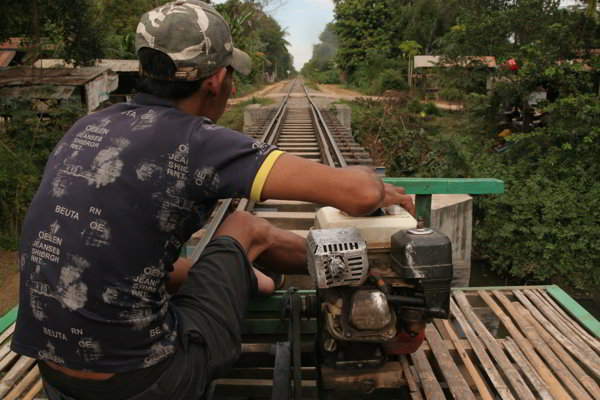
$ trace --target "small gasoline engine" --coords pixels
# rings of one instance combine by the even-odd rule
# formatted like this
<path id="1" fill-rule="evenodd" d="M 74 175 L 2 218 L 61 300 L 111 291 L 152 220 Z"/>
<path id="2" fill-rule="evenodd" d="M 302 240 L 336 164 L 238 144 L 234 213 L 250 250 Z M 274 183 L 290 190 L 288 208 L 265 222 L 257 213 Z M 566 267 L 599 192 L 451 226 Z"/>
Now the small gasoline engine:
<path id="1" fill-rule="evenodd" d="M 377 388 L 398 387 L 402 377 L 396 355 L 415 352 L 424 340 L 424 326 L 434 318 L 448 318 L 450 289 L 453 271 L 451 244 L 447 236 L 433 229 L 425 228 L 408 213 L 398 207 L 394 214 L 372 217 L 353 218 L 332 207 L 324 207 L 317 212 L 315 226 L 308 235 L 309 271 L 317 286 L 318 327 L 317 354 L 322 388 L 333 390 L 359 390 L 368 394 Z"/>

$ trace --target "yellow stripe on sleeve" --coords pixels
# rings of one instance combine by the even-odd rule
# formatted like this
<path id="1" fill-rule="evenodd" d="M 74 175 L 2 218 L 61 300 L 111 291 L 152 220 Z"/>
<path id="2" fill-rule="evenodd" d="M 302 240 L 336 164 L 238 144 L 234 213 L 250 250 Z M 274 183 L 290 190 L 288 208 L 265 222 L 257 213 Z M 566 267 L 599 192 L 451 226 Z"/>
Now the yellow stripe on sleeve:
<path id="1" fill-rule="evenodd" d="M 260 201 L 261 197 L 262 190 L 269 174 L 272 168 L 276 161 L 284 152 L 279 150 L 274 150 L 268 155 L 262 164 L 257 173 L 253 182 L 251 190 L 251 194 L 250 198 L 256 201 Z"/>

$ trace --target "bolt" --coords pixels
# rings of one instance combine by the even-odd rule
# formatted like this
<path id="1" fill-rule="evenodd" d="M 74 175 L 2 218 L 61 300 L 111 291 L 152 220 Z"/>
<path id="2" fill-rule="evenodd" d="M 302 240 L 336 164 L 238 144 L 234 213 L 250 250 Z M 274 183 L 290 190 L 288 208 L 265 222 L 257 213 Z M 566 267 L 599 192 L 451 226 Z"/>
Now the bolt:
<path id="1" fill-rule="evenodd" d="M 393 329 L 389 329 L 387 332 L 388 335 L 392 336 L 394 334 L 394 330 Z"/>
<path id="2" fill-rule="evenodd" d="M 329 352 L 333 352 L 335 351 L 337 347 L 337 342 L 332 338 L 328 338 L 324 343 L 324 349 Z"/>
<path id="3" fill-rule="evenodd" d="M 374 380 L 370 379 L 365 379 L 361 381 L 361 388 L 363 392 L 363 393 L 368 394 L 372 393 L 375 389 L 376 388 L 376 384 Z"/>
<path id="4" fill-rule="evenodd" d="M 361 363 L 358 363 L 357 366 L 358 369 L 361 369 L 365 366 Z"/>
<path id="5" fill-rule="evenodd" d="M 345 335 L 346 338 L 350 338 L 352 337 L 352 333 L 350 332 L 346 332 Z"/>

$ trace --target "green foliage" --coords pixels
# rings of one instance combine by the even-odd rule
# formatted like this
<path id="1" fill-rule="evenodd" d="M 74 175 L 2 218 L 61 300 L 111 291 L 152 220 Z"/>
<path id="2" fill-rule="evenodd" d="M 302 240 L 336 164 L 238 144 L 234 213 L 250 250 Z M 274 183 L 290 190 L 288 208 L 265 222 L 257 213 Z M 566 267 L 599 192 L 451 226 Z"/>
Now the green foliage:
<path id="1" fill-rule="evenodd" d="M 285 38 L 288 34 L 286 30 L 279 25 L 275 19 L 264 12 L 260 2 L 243 2 L 239 0 L 229 0 L 224 3 L 215 5 L 216 10 L 221 13 L 230 26 L 235 46 L 248 53 L 252 59 L 253 67 L 251 75 L 247 77 L 237 76 L 236 79 L 241 82 L 263 83 L 263 73 L 276 73 L 276 79 L 285 79 L 294 71 L 293 58 L 286 47 L 290 45 Z"/>
<path id="2" fill-rule="evenodd" d="M 55 145 L 76 119 L 83 115 L 83 111 L 79 103 L 59 103 L 55 101 L 44 103 L 34 101 L 28 98 L 0 98 L 0 114 L 4 118 L 4 122 L 0 123 L 0 248 L 11 249 L 16 247 L 21 225 L 29 204 L 36 190 L 47 159 Z M 43 108 L 44 112 L 38 111 Z"/>
<path id="3" fill-rule="evenodd" d="M 374 90 L 377 93 L 382 93 L 386 90 L 396 90 L 398 91 L 407 89 L 406 76 L 396 69 L 383 69 L 379 74 L 375 81 Z"/>
<path id="4" fill-rule="evenodd" d="M 493 267 L 502 272 L 540 282 L 554 282 L 570 288 L 597 295 L 600 284 L 600 188 L 598 181 L 600 177 L 600 100 L 596 95 L 579 94 L 562 98 L 547 106 L 550 117 L 549 125 L 526 134 L 516 135 L 509 140 L 514 144 L 505 152 L 481 154 L 472 160 L 472 172 L 478 176 L 492 176 L 506 181 L 507 190 L 504 195 L 480 199 L 476 202 L 476 215 L 480 225 L 475 231 L 476 243 L 489 257 Z"/>
<path id="5" fill-rule="evenodd" d="M 437 131 L 423 129 L 427 115 L 424 110 L 431 107 L 420 103 L 418 99 L 407 97 L 399 97 L 386 102 L 381 102 L 369 100 L 357 100 L 349 103 L 352 109 L 353 121 L 353 134 L 360 143 L 368 148 L 372 154 L 378 154 L 386 167 L 386 173 L 390 176 L 418 176 L 422 177 L 455 176 L 456 166 L 458 155 L 452 144 Z"/>

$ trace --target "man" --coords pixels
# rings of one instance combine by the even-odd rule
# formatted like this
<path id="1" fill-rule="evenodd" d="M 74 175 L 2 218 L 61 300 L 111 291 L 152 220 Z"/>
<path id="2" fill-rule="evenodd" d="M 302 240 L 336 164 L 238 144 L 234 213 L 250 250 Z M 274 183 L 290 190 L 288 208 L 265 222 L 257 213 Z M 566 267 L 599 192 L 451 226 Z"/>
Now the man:
<path id="1" fill-rule="evenodd" d="M 248 55 L 233 47 L 228 25 L 213 8 L 197 0 L 169 3 L 144 14 L 138 27 L 136 43 L 140 60 L 140 93 L 131 104 L 119 104 L 80 119 L 59 142 L 48 161 L 43 177 L 24 222 L 21 244 L 21 283 L 19 316 L 11 348 L 18 353 L 39 359 L 40 372 L 50 399 L 194 399 L 202 396 L 206 383 L 228 370 L 239 356 L 241 328 L 248 299 L 252 294 L 273 292 L 274 281 L 250 266 L 253 260 L 284 273 L 306 273 L 306 241 L 247 213 L 234 213 L 222 224 L 196 264 L 177 258 L 183 244 L 199 228 L 218 199 L 232 197 L 293 199 L 331 205 L 354 215 L 364 215 L 379 207 L 397 203 L 414 210 L 411 199 L 400 190 L 384 184 L 367 168 L 334 169 L 287 154 L 238 133 L 214 124 L 223 112 L 232 88 L 232 70 L 248 75 L 252 66 Z"/>

